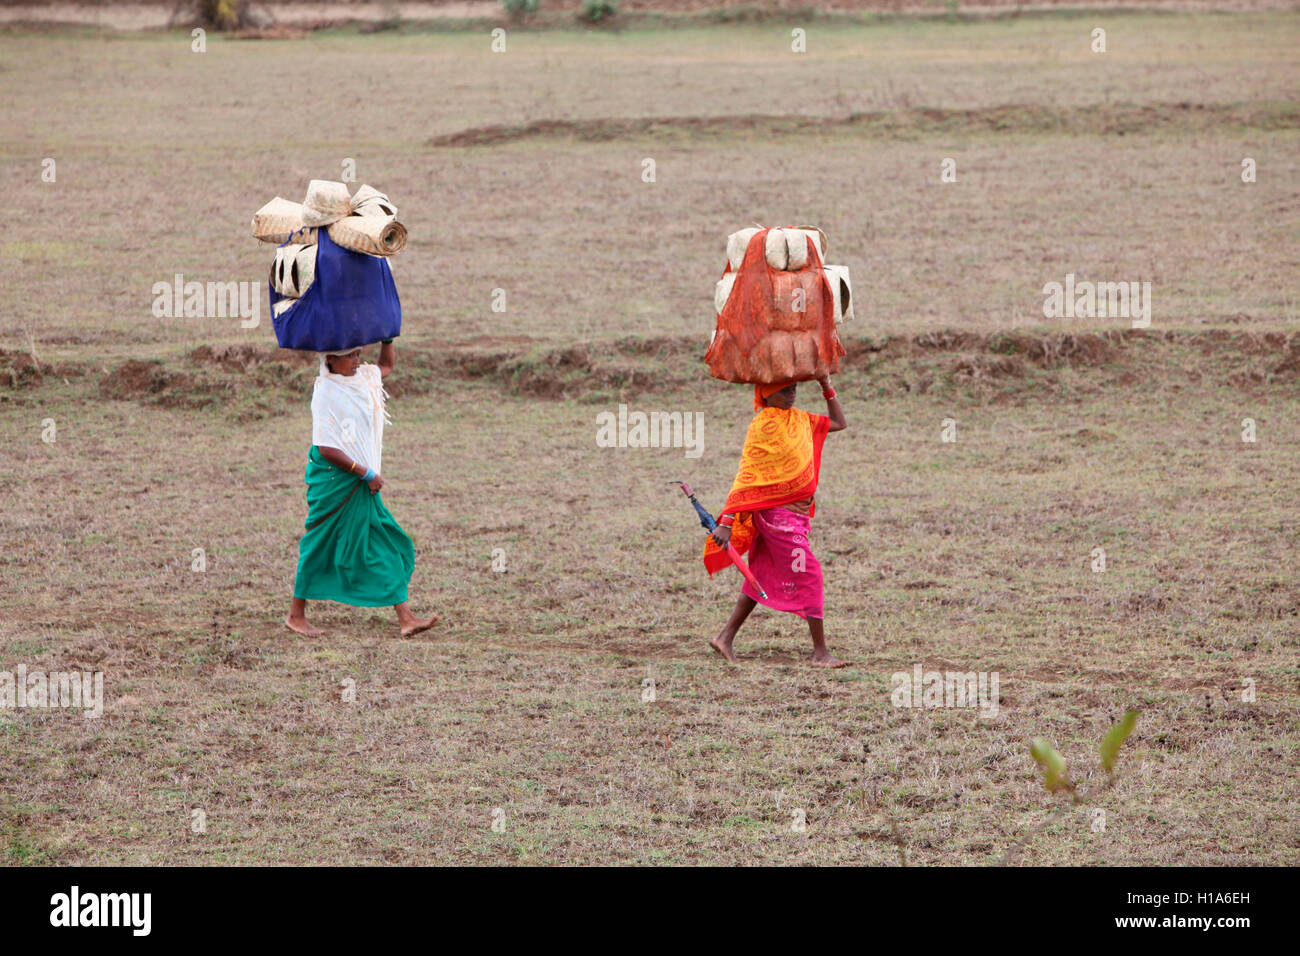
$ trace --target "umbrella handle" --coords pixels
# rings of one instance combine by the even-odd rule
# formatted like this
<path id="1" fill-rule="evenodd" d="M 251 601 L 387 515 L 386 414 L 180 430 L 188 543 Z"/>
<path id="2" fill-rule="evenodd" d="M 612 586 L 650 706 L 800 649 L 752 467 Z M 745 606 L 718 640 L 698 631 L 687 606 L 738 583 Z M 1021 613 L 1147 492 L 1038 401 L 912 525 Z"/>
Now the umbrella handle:
<path id="1" fill-rule="evenodd" d="M 756 589 L 763 600 L 768 600 L 768 595 L 732 543 L 728 542 L 726 552 L 733 563 L 745 579 Z M 700 504 L 687 483 L 679 481 L 671 481 L 679 485 L 694 507 L 700 517 L 702 525 L 711 536 L 718 526 L 711 513 Z"/>
<path id="2" fill-rule="evenodd" d="M 690 499 L 700 517 L 702 526 L 711 533 L 716 529 L 717 523 L 710 512 L 699 503 L 693 494 Z"/>

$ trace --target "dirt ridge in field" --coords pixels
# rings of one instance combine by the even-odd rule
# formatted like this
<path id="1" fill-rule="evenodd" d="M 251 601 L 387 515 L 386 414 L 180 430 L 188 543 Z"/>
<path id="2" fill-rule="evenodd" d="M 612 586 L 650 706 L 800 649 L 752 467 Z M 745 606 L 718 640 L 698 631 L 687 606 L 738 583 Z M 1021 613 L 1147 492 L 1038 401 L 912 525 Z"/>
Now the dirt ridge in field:
<path id="1" fill-rule="evenodd" d="M 966 22 L 1039 16 L 1128 13 L 1234 13 L 1294 9 L 1294 0 L 1040 0 L 1031 4 L 1016 4 L 1001 0 L 967 0 L 942 7 L 917 0 L 766 0 L 752 3 L 721 0 L 622 0 L 616 13 L 599 22 L 600 29 L 638 26 L 833 21 L 860 22 L 915 19 Z M 515 29 L 571 29 L 582 20 L 583 0 L 545 0 L 540 10 L 521 21 L 511 19 L 497 0 L 261 0 L 250 4 L 244 15 L 248 26 L 229 35 L 244 38 L 296 39 L 318 30 L 353 26 L 365 33 L 410 28 L 476 29 L 483 23 L 509 24 Z M 145 31 L 198 25 L 198 3 L 163 0 L 0 0 L 0 25 L 19 28 L 46 27 Z"/>
<path id="2" fill-rule="evenodd" d="M 1258 333 L 1223 330 L 1180 332 L 1129 328 L 1086 333 L 1000 331 L 983 333 L 946 329 L 905 336 L 846 337 L 842 372 L 866 372 L 872 386 L 889 391 L 924 391 L 940 381 L 959 386 L 1033 387 L 1060 370 L 1114 368 L 1119 386 L 1143 381 L 1131 368 L 1137 362 L 1166 362 L 1164 349 L 1194 350 L 1209 362 L 1218 362 L 1236 385 L 1244 387 L 1300 381 L 1300 333 L 1277 331 Z M 557 346 L 552 343 L 485 340 L 439 347 L 407 346 L 401 352 L 402 375 L 390 387 L 394 395 L 425 393 L 446 380 L 485 382 L 519 397 L 550 400 L 602 400 L 612 393 L 626 396 L 696 385 L 708 379 L 702 364 L 703 344 L 697 336 L 668 336 Z M 282 404 L 299 400 L 316 369 L 315 354 L 251 344 L 192 348 L 180 366 L 159 360 L 131 359 L 106 372 L 98 364 L 73 362 L 41 363 L 26 352 L 0 350 L 0 401 L 51 382 L 93 377 L 100 397 L 174 408 L 234 407 L 237 422 L 264 418 Z"/>
<path id="3" fill-rule="evenodd" d="M 1162 104 L 1111 104 L 1066 108 L 1036 105 L 1002 105 L 978 109 L 922 108 L 857 112 L 839 118 L 782 114 L 616 118 L 579 120 L 547 119 L 519 125 L 494 124 L 471 128 L 434 137 L 427 142 L 433 147 L 465 147 L 492 146 L 537 139 L 572 139 L 588 143 L 673 134 L 716 137 L 749 134 L 776 137 L 843 131 L 892 138 L 961 133 L 1051 133 L 1073 135 L 1122 135 L 1166 129 L 1189 131 L 1225 128 L 1279 130 L 1300 128 L 1300 104 L 1281 102 L 1210 104 L 1182 102 Z"/>

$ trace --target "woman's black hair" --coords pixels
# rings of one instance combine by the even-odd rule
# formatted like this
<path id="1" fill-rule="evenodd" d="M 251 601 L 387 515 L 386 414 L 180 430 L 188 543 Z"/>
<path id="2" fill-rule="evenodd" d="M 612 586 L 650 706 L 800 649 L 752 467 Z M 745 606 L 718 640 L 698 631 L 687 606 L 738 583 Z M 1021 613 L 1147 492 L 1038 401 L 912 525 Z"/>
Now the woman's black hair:
<path id="1" fill-rule="evenodd" d="M 334 375 L 334 371 L 332 367 L 331 360 L 334 357 L 340 357 L 328 354 L 325 357 L 325 362 L 328 372 Z M 355 349 L 342 354 L 352 354 L 352 352 L 361 352 L 360 348 Z"/>

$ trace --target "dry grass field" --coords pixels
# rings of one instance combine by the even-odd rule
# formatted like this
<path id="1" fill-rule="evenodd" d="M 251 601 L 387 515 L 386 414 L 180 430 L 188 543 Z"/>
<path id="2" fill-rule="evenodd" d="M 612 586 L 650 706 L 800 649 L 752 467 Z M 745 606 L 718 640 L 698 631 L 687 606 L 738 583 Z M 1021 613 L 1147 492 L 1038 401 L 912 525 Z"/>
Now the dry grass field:
<path id="1" fill-rule="evenodd" d="M 12 225 L 0 242 L 6 308 L 0 314 L 0 669 L 102 670 L 105 715 L 0 709 L 0 860 L 10 864 L 526 863 L 895 864 L 1055 864 L 1298 864 L 1296 772 L 1300 700 L 1298 223 L 1300 219 L 1300 15 L 1274 12 L 809 27 L 807 55 L 789 53 L 789 23 L 637 32 L 511 32 L 504 55 L 476 33 L 322 32 L 300 41 L 210 41 L 198 55 L 185 34 L 0 33 L 0 79 L 11 92 L 0 126 L 0 171 Z M 336 178 L 346 158 L 397 202 L 412 242 L 393 265 L 405 310 L 385 453 L 386 502 L 417 544 L 413 600 L 444 615 L 433 633 L 400 641 L 386 612 L 317 605 L 327 638 L 307 641 L 282 629 L 302 524 L 313 363 L 275 348 L 268 315 L 252 330 L 232 318 L 155 319 L 151 285 L 172 278 L 263 283 L 270 255 L 246 234 L 249 214 L 276 193 L 298 199 L 310 178 Z M 750 410 L 747 390 L 710 380 L 701 362 L 726 233 L 750 222 L 818 222 L 855 278 L 856 315 L 840 387 L 851 429 L 828 440 L 813 543 L 827 571 L 827 635 L 850 669 L 813 671 L 801 621 L 760 609 L 740 635 L 734 669 L 706 652 L 738 589 L 733 571 L 709 581 L 698 560 L 702 532 L 670 479 L 689 480 L 715 510 L 729 486 Z M 1082 781 L 1099 784 L 1096 742 L 1127 707 L 1142 711 L 1113 787 L 1099 798 L 1106 825 L 1043 791 L 1027 740 L 1050 737 Z M 1117 320 L 1044 320 L 1042 286 L 1066 275 L 1152 283 L 1151 328 Z M 1000 714 L 891 706 L 890 675 L 915 666 L 1000 674 Z M 618 407 L 703 413 L 705 450 L 597 448 L 595 418 Z M 1092 27 L 1107 29 L 1108 53 L 1089 52 Z M 943 159 L 956 160 L 957 183 L 939 182 Z"/>

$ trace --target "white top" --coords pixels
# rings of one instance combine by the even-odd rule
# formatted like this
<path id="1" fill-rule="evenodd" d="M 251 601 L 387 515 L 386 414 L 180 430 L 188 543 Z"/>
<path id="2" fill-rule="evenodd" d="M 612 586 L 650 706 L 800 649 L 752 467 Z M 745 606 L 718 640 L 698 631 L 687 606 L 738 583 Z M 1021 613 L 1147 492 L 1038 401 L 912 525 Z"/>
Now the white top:
<path id="1" fill-rule="evenodd" d="M 363 466 L 381 473 L 383 434 L 385 424 L 390 422 L 385 411 L 385 392 L 379 367 L 369 363 L 360 365 L 352 377 L 329 372 L 325 363 L 325 356 L 321 354 L 321 370 L 315 382 L 312 403 L 314 445 L 338 448 Z"/>

